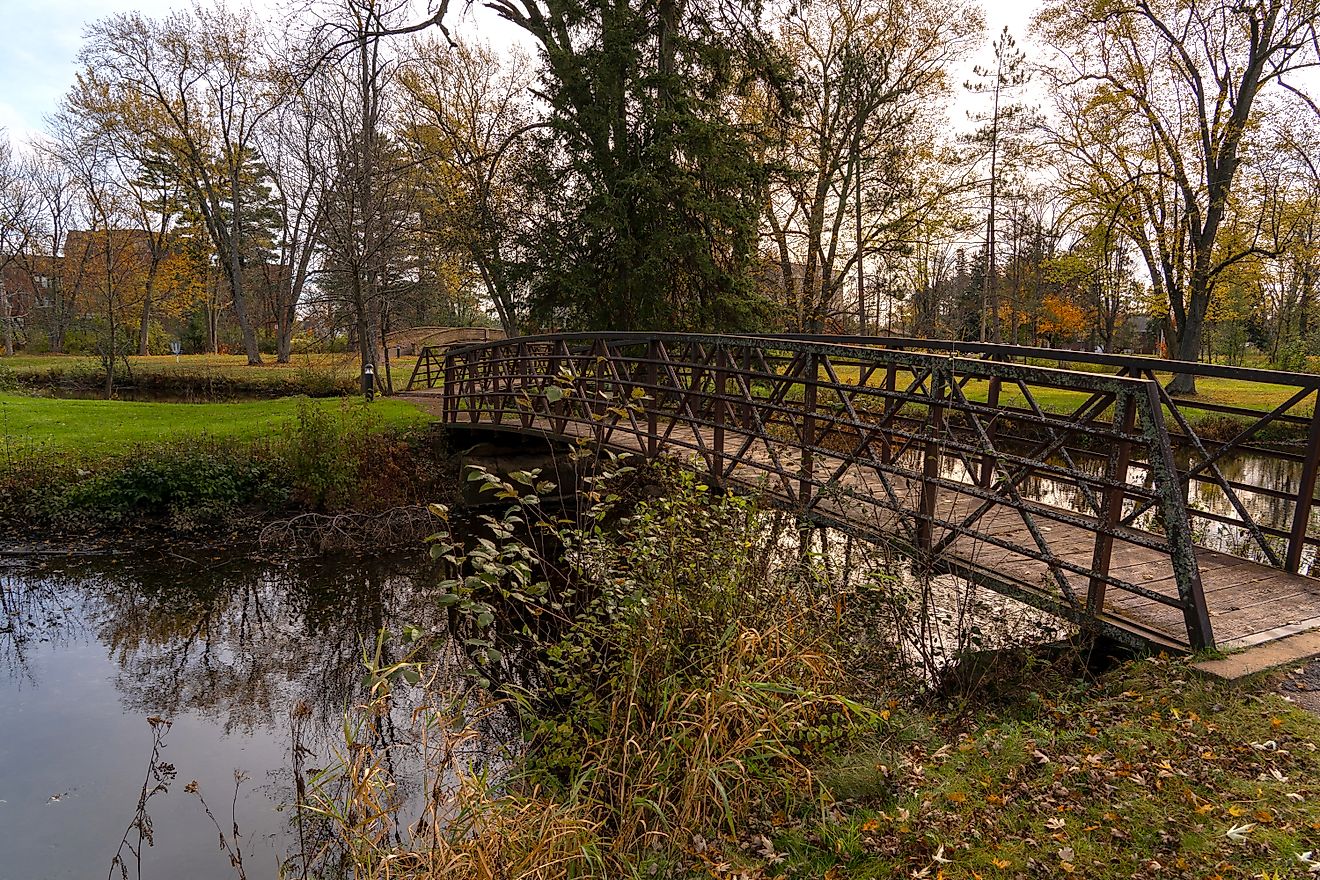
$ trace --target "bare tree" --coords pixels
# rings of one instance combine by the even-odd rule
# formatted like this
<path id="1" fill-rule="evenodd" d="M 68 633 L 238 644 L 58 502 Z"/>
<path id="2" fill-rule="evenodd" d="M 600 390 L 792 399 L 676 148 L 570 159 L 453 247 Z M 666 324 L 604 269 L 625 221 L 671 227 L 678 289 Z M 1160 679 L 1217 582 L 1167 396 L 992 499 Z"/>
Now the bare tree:
<path id="1" fill-rule="evenodd" d="M 241 329 L 249 364 L 260 364 L 261 358 L 245 283 L 252 208 L 249 180 L 261 124 L 277 107 L 280 99 L 269 77 L 261 32 L 249 13 L 236 13 L 222 6 L 198 6 L 156 22 L 135 13 L 112 16 L 91 26 L 80 58 L 86 67 L 80 91 L 99 100 L 80 109 L 150 133 L 153 143 L 173 161 L 200 214 L 230 288 L 234 312 Z"/>
<path id="2" fill-rule="evenodd" d="M 7 133 L 0 129 L 0 320 L 3 324 L 3 343 L 5 356 L 13 355 L 15 348 L 15 324 L 17 316 L 13 312 L 14 304 L 4 279 L 5 270 L 22 260 L 35 236 L 37 197 L 28 170 L 13 152 Z"/>
<path id="3" fill-rule="evenodd" d="M 796 65 L 803 86 L 801 118 L 787 122 L 781 152 L 772 160 L 785 170 L 772 187 L 766 220 L 793 326 L 812 330 L 842 314 L 838 297 L 851 273 L 858 273 L 858 314 L 865 315 L 863 260 L 904 237 L 947 191 L 927 189 L 918 179 L 940 94 L 945 92 L 944 68 L 960 55 L 981 23 L 972 7 L 936 2 L 864 4 L 853 0 L 831 0 L 826 4 L 790 8 L 778 23 L 781 43 Z"/>
<path id="4" fill-rule="evenodd" d="M 334 63 L 321 64 L 307 84 L 327 129 L 326 161 L 330 176 L 325 195 L 321 234 L 324 257 L 318 285 L 350 313 L 367 391 L 366 365 L 382 361 L 384 336 L 389 330 L 392 300 L 399 290 L 410 285 L 407 242 L 416 229 L 416 205 L 408 189 L 410 164 L 388 127 L 398 82 L 399 62 L 381 36 L 395 28 L 411 8 L 407 0 L 340 0 L 327 10 L 314 35 L 313 44 L 340 47 Z M 382 390 L 389 392 L 387 359 L 376 378 Z"/>
<path id="5" fill-rule="evenodd" d="M 332 169 L 326 162 L 333 145 L 329 127 L 321 115 L 326 107 L 313 64 L 296 38 L 288 38 L 280 57 L 288 59 L 277 75 L 286 97 L 277 110 L 269 116 L 259 132 L 257 148 L 274 188 L 274 203 L 279 217 L 276 240 L 277 270 L 274 301 L 277 338 L 277 362 L 286 364 L 291 358 L 292 337 L 299 305 L 315 266 L 314 259 L 320 247 Z"/>
<path id="6" fill-rule="evenodd" d="M 1027 83 L 1029 77 L 1025 53 L 1018 48 L 1006 25 L 998 38 L 992 42 L 993 66 L 974 66 L 973 78 L 964 85 L 970 92 L 990 95 L 991 106 L 989 111 L 976 118 L 983 124 L 972 136 L 972 141 L 983 146 L 988 164 L 986 187 L 988 194 L 984 240 L 985 270 L 983 280 L 979 339 L 1003 342 L 998 292 L 997 225 L 999 195 L 1003 182 L 1005 160 L 1012 161 L 1016 138 L 1023 133 L 1027 112 L 1023 105 L 1012 100 L 1014 93 Z"/>
<path id="7" fill-rule="evenodd" d="M 105 375 L 104 393 L 108 399 L 114 395 L 116 364 L 128 354 L 132 339 L 127 328 L 130 317 L 139 307 L 146 290 L 146 263 L 150 262 L 142 230 L 135 228 L 128 188 L 118 176 L 119 166 L 104 130 L 93 121 L 64 112 L 53 120 L 54 130 L 50 151 L 62 162 L 77 193 L 75 221 L 83 228 L 66 235 L 63 257 L 66 279 L 74 284 L 85 307 L 96 312 L 101 325 L 96 339 Z"/>
<path id="8" fill-rule="evenodd" d="M 487 46 L 460 42 L 453 46 L 429 40 L 417 42 L 413 58 L 400 77 L 409 100 L 402 114 L 401 136 L 417 168 L 417 178 L 438 218 L 435 234 L 445 245 L 465 255 L 480 275 L 486 294 L 507 334 L 516 334 L 527 312 L 514 270 L 520 257 L 520 238 L 526 227 L 520 221 L 527 200 L 520 184 L 516 155 L 524 137 L 544 123 L 533 117 L 527 83 L 533 77 L 529 60 L 517 51 L 501 58 Z"/>
<path id="9" fill-rule="evenodd" d="M 1152 0 L 1102 5 L 1053 0 L 1040 14 L 1039 27 L 1059 52 L 1060 63 L 1054 74 L 1055 92 L 1071 97 L 1083 112 L 1110 117 L 1109 130 L 1121 138 L 1106 160 L 1107 167 L 1126 166 L 1119 178 L 1139 203 L 1149 230 L 1137 240 L 1154 278 L 1169 302 L 1173 357 L 1194 362 L 1200 355 L 1205 318 L 1217 278 L 1224 270 L 1252 253 L 1250 249 L 1220 253 L 1220 235 L 1252 130 L 1262 113 L 1261 99 L 1288 74 L 1317 64 L 1317 0 Z M 1180 373 L 1169 383 L 1172 392 L 1195 393 L 1194 376 Z"/>

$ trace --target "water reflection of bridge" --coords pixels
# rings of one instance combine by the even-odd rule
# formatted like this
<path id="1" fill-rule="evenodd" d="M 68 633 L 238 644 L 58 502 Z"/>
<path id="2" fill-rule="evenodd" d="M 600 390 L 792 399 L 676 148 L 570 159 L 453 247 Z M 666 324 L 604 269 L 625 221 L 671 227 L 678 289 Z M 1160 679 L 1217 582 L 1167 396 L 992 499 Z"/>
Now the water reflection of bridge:
<path id="1" fill-rule="evenodd" d="M 1312 513 L 1320 424 L 1313 415 L 1320 376 L 1197 365 L 1194 372 L 1271 392 L 1279 404 L 1269 409 L 1170 398 L 1157 379 L 1171 361 L 1002 346 L 899 340 L 596 333 L 516 338 L 450 350 L 412 378 L 415 396 L 432 405 L 453 428 L 512 431 L 566 440 L 587 439 L 643 455 L 691 454 L 723 485 L 760 492 L 822 524 L 896 546 L 935 569 L 956 574 L 1125 640 L 1176 649 L 1249 647 L 1320 626 L 1320 581 L 1306 576 L 1320 541 Z M 1245 453 L 1288 473 L 1283 485 L 1251 477 L 1272 470 L 1240 466 Z M 1215 440 L 1192 428 L 1208 414 L 1218 420 Z M 1303 447 L 1265 442 L 1293 432 Z"/>

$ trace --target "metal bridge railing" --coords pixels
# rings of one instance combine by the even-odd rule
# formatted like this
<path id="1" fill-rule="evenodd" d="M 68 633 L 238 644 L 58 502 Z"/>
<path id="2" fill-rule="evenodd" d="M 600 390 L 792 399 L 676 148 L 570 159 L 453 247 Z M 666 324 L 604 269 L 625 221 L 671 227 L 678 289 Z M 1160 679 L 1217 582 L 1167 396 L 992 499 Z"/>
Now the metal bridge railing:
<path id="1" fill-rule="evenodd" d="M 902 337 L 831 337 L 796 335 L 792 339 L 878 346 L 898 351 L 927 351 L 1006 362 L 1038 364 L 1154 380 L 1166 415 L 1184 498 L 1195 531 L 1206 544 L 1212 534 L 1218 534 L 1217 548 L 1291 572 L 1305 572 L 1315 564 L 1320 545 L 1320 523 L 1316 522 L 1315 489 L 1320 466 L 1320 375 L 1215 364 L 1193 363 L 1148 357 L 944 340 L 921 340 Z M 1177 372 L 1218 383 L 1222 402 L 1194 396 L 1172 396 L 1163 384 Z M 1084 447 L 1069 450 L 1080 459 L 1094 458 L 1095 452 Z M 1142 510 L 1129 513 L 1125 521 L 1132 522 Z M 1140 470 L 1145 464 L 1135 460 L 1132 465 Z"/>
<path id="2" fill-rule="evenodd" d="M 685 451 L 699 456 L 718 482 L 753 487 L 817 519 L 894 540 L 956 572 L 1010 583 L 1080 620 L 1095 622 L 1117 615 L 1196 649 L 1214 644 L 1184 498 L 1165 423 L 1160 387 L 1152 379 L 1070 371 L 1003 361 L 794 339 L 662 334 L 598 333 L 517 338 L 448 351 L 439 369 L 427 368 L 427 387 L 442 385 L 446 422 L 590 439 L 650 456 Z"/>

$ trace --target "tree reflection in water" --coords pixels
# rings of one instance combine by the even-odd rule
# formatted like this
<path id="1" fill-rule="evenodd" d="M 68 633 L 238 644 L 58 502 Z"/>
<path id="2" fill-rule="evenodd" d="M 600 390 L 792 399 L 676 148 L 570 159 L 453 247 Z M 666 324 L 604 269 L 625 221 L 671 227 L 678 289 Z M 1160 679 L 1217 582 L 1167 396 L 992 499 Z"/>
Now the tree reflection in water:
<path id="1" fill-rule="evenodd" d="M 375 650 L 379 633 L 385 632 L 382 661 L 401 660 L 399 632 L 407 625 L 437 634 L 444 631 L 443 611 L 429 598 L 433 579 L 424 553 L 375 560 L 335 559 L 256 563 L 239 559 L 190 564 L 175 557 L 128 561 L 106 558 L 59 562 L 21 561 L 0 569 L 0 705 L 17 707 L 12 725 L 57 715 L 48 704 L 76 692 L 78 705 L 61 707 L 59 717 L 72 715 L 81 731 L 131 730 L 122 743 L 103 733 L 97 746 L 111 762 L 137 766 L 149 743 L 144 717 L 194 720 L 171 731 L 170 749 L 179 759 L 179 790 L 170 809 L 204 829 L 205 818 L 197 804 L 185 804 L 182 783 L 210 771 L 212 802 L 230 800 L 216 785 L 239 769 L 247 772 L 263 806 L 249 809 L 243 817 L 248 842 L 265 837 L 283 857 L 297 845 L 289 826 L 295 811 L 277 813 L 270 807 L 294 804 L 302 775 L 327 764 L 341 744 L 345 709 L 364 700 L 364 657 Z M 25 755 L 32 772 L 2 774 L 10 809 L 41 808 L 71 744 L 71 733 L 54 731 L 37 745 L 50 753 Z M 400 687 L 373 746 L 386 755 L 401 798 L 409 798 L 411 714 L 420 696 Z M 77 841 L 51 865 L 49 851 L 13 839 L 0 827 L 0 851 L 18 852 L 18 870 L 29 848 L 33 866 L 74 877 L 107 865 L 115 847 L 100 840 Z M 172 853 L 166 828 L 182 818 L 159 823 L 157 853 L 160 876 L 230 877 L 209 846 L 195 847 L 192 834 L 174 833 L 197 853 Z M 134 786 L 117 782 L 103 791 L 84 786 L 78 808 L 114 814 L 114 825 L 132 810 L 138 794 Z M 206 755 L 223 744 L 233 757 L 266 765 L 191 767 L 181 759 L 184 752 Z M 456 663 L 441 662 L 439 689 L 456 691 L 461 685 Z M 432 659 L 448 660 L 447 642 L 435 639 Z M 108 659 L 102 678 L 87 660 L 89 656 Z"/>

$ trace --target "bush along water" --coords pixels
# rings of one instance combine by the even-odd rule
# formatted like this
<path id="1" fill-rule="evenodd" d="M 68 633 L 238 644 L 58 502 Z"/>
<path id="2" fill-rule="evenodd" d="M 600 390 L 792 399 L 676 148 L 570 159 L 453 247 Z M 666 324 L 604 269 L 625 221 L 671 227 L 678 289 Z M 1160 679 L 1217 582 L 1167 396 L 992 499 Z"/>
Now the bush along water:
<path id="1" fill-rule="evenodd" d="M 362 401 L 346 400 L 336 407 L 300 400 L 295 418 L 275 437 L 258 440 L 222 440 L 205 435 L 138 447 L 129 452 L 91 459 L 51 454 L 41 447 L 7 441 L 0 459 L 0 524 L 12 537 L 107 536 L 141 528 L 164 529 L 182 537 L 225 538 L 234 530 L 252 531 L 253 525 L 301 514 L 333 516 L 347 512 L 370 515 L 406 506 L 420 507 L 421 499 L 446 492 L 444 457 L 437 454 L 438 439 L 428 428 L 384 428 Z"/>
<path id="2" fill-rule="evenodd" d="M 806 572 L 814 563 L 775 565 L 798 541 L 752 500 L 718 491 L 687 470 L 664 463 L 637 468 L 612 460 L 587 479 L 580 508 L 569 514 L 543 509 L 539 499 L 551 488 L 536 472 L 514 473 L 505 479 L 476 469 L 468 475 L 505 509 L 451 526 L 446 508 L 434 508 L 445 526 L 433 541 L 433 554 L 444 572 L 438 601 L 449 610 L 450 631 L 436 636 L 458 645 L 472 682 L 468 706 L 451 708 L 441 728 L 494 700 L 517 719 L 523 744 L 508 773 L 495 781 L 467 767 L 436 768 L 430 775 L 454 781 L 433 790 L 426 814 L 466 817 L 458 822 L 421 823 L 427 832 L 409 851 L 419 864 L 445 864 L 445 877 L 580 877 L 671 876 L 696 838 L 735 832 L 768 817 L 767 803 L 812 803 L 819 795 L 809 763 L 847 735 L 886 726 L 882 713 L 857 696 L 857 682 L 837 649 L 845 626 L 823 579 Z M 400 857 L 397 846 L 365 847 L 358 831 L 339 822 L 342 844 L 358 854 L 357 877 L 385 876 Z M 377 675 L 383 689 L 428 679 L 427 666 L 400 664 Z M 343 795 L 321 790 L 311 798 L 319 817 Z M 378 704 L 361 708 L 362 718 L 383 718 Z M 483 865 L 521 866 L 517 871 L 486 873 Z M 399 816 L 397 829 L 416 825 Z"/>

